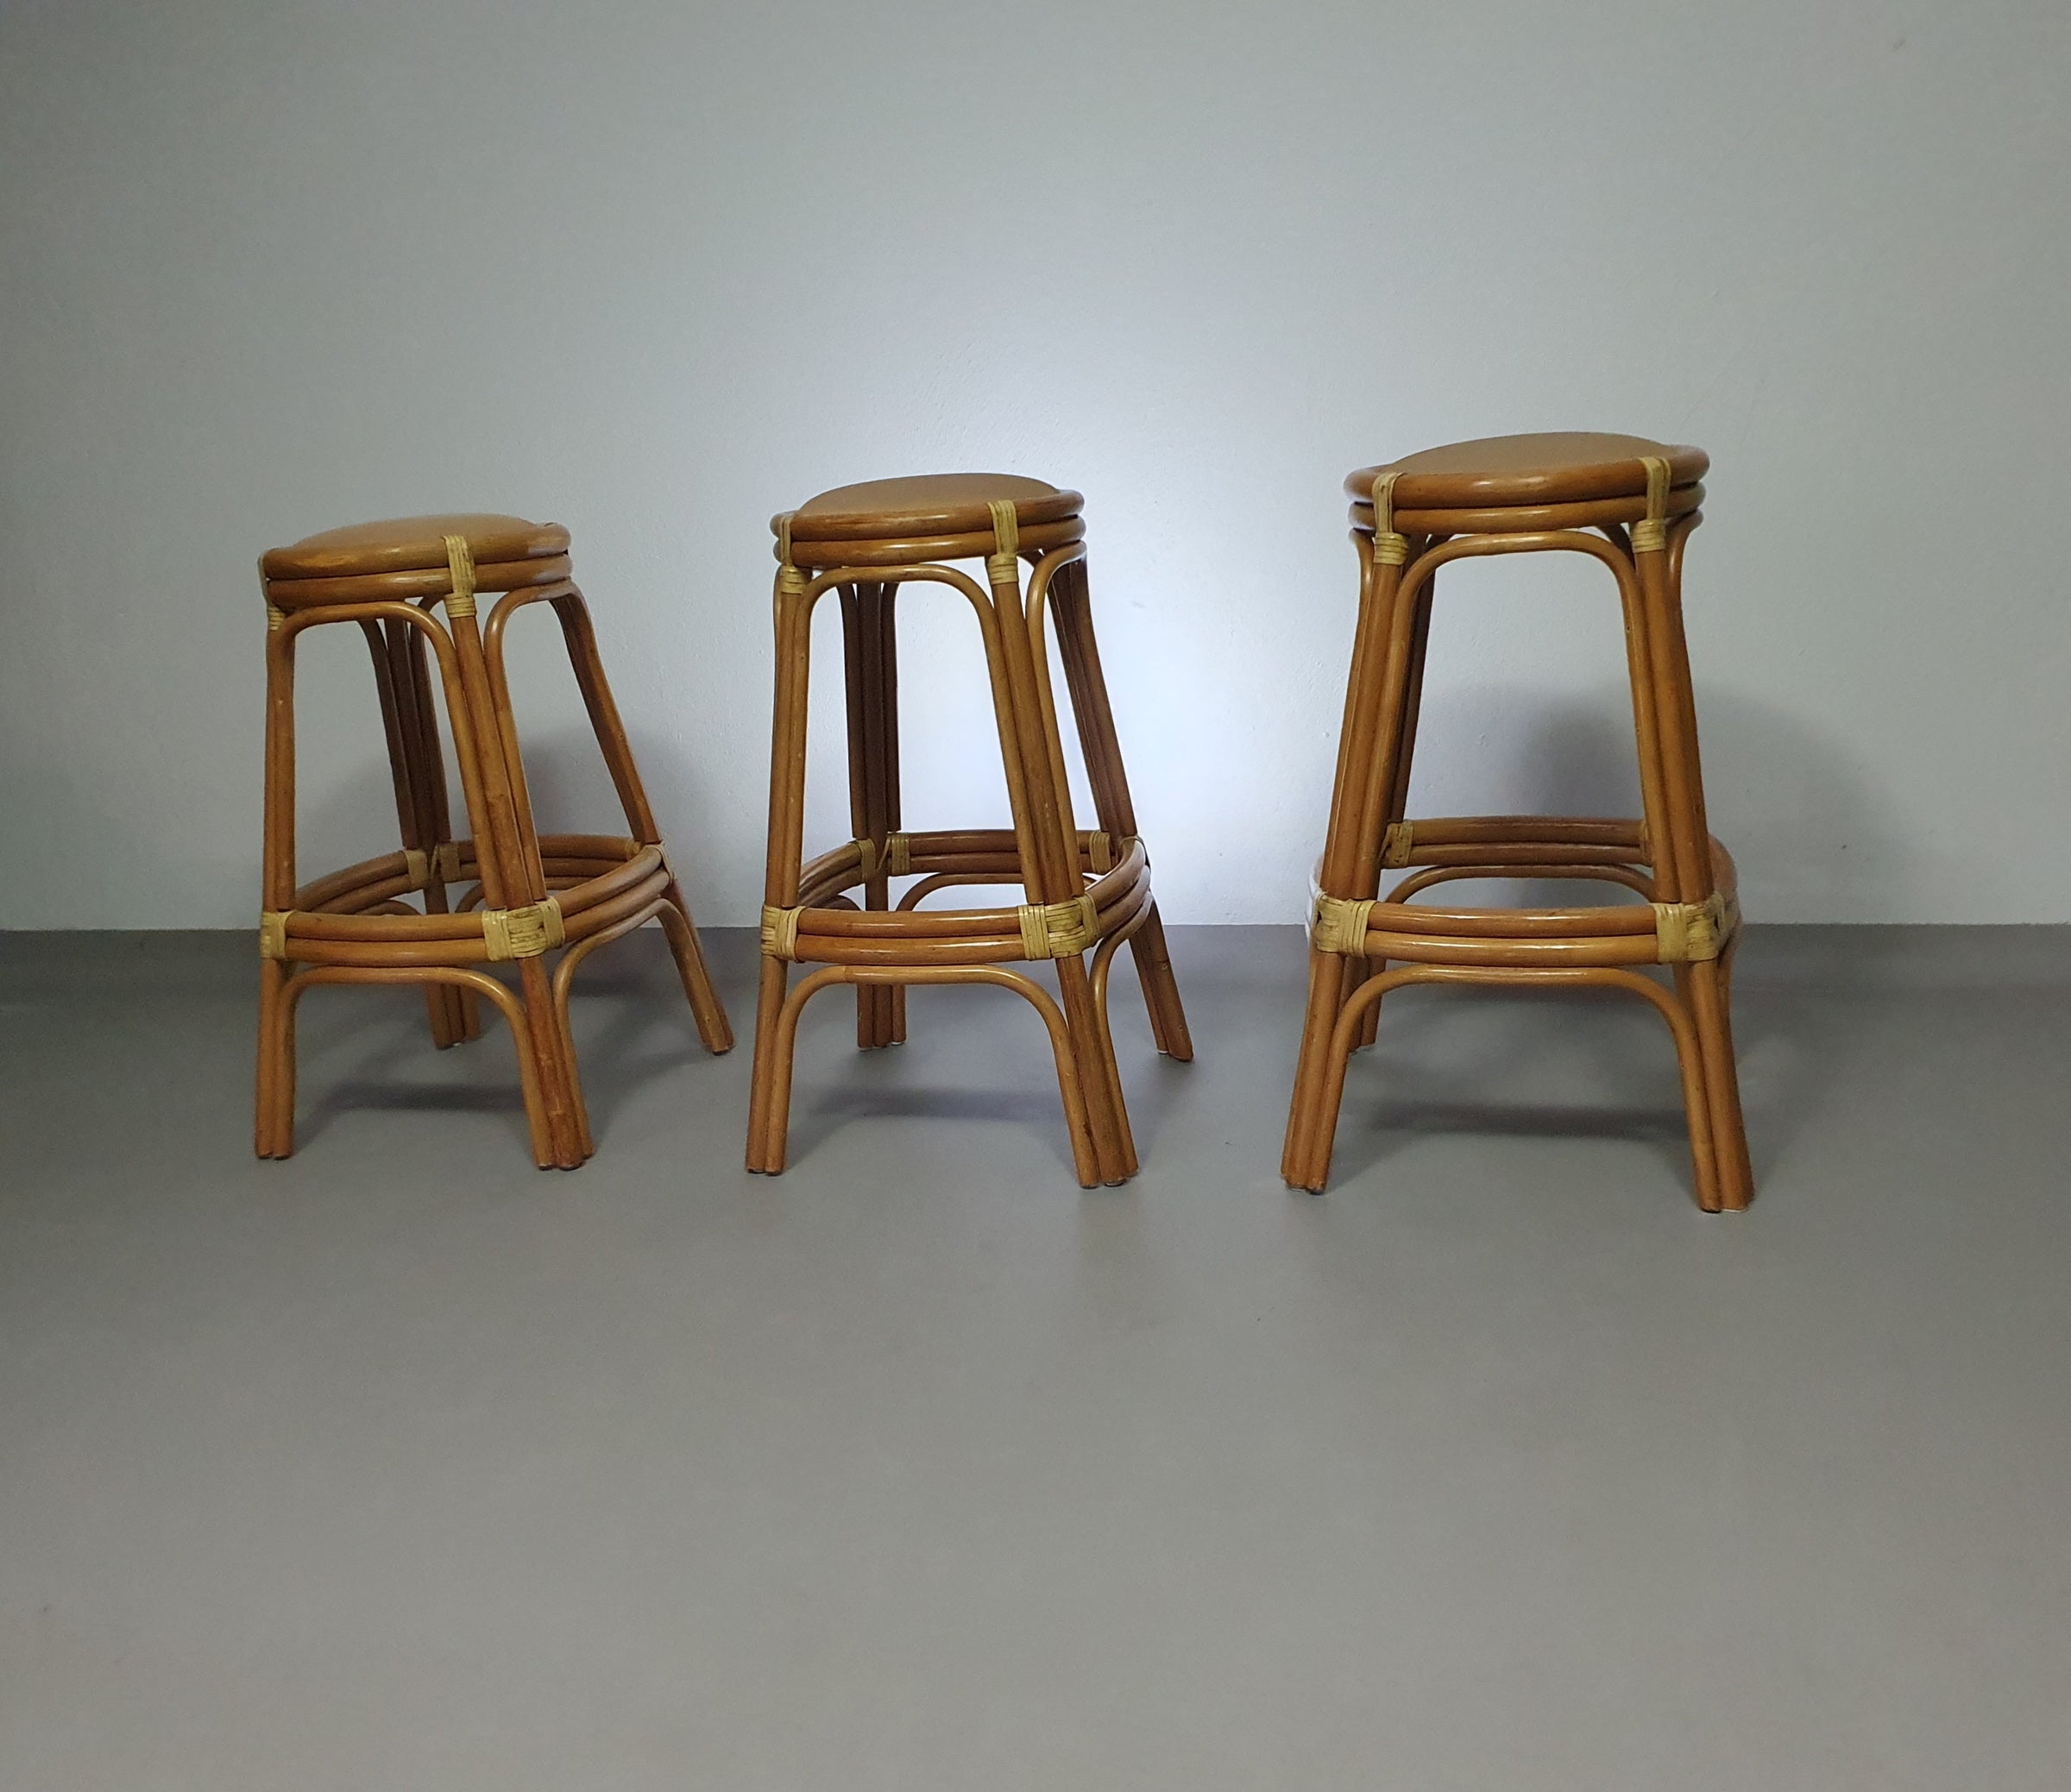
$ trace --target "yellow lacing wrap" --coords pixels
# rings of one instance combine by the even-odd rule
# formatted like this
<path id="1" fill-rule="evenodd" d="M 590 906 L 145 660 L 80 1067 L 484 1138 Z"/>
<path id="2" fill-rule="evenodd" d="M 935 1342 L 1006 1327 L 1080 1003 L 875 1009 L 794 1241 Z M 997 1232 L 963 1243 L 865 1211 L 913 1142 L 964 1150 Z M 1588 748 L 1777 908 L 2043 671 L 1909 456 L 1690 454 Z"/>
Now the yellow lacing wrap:
<path id="1" fill-rule="evenodd" d="M 1702 903 L 1652 904 L 1656 917 L 1658 959 L 1660 963 L 1673 964 L 1716 959 L 1736 932 L 1741 921 L 1738 902 L 1715 891 Z"/>
<path id="2" fill-rule="evenodd" d="M 765 955 L 784 960 L 795 960 L 801 907 L 783 908 L 765 904 L 761 915 L 761 949 Z"/>
<path id="3" fill-rule="evenodd" d="M 262 911 L 259 928 L 259 955 L 265 959 L 283 960 L 286 959 L 286 927 L 291 911 Z"/>
<path id="4" fill-rule="evenodd" d="M 912 871 L 910 835 L 896 832 L 887 834 L 884 869 L 886 875 L 898 877 L 910 875 Z"/>
<path id="5" fill-rule="evenodd" d="M 1018 586 L 1019 575 L 1017 515 L 1012 500 L 994 500 L 990 504 L 997 550 L 986 561 L 991 582 L 996 586 Z"/>
<path id="6" fill-rule="evenodd" d="M 1088 865 L 1096 875 L 1104 875 L 1112 870 L 1115 864 L 1113 841 L 1105 832 L 1094 832 L 1088 836 L 1086 847 Z"/>
<path id="7" fill-rule="evenodd" d="M 1633 525 L 1630 537 L 1634 553 L 1664 551 L 1665 548 L 1665 518 L 1671 476 L 1668 461 L 1660 456 L 1640 456 L 1647 476 L 1646 516 Z"/>
<path id="8" fill-rule="evenodd" d="M 1024 957 L 1032 960 L 1079 956 L 1098 939 L 1098 912 L 1090 892 L 1077 898 L 1045 905 L 1023 905 L 1017 909 Z"/>
<path id="9" fill-rule="evenodd" d="M 269 602 L 266 607 L 268 632 L 279 631 L 284 625 L 286 618 L 285 613 L 281 609 Z"/>
<path id="10" fill-rule="evenodd" d="M 444 599 L 444 605 L 449 619 L 472 618 L 475 613 L 475 563 L 470 547 L 464 536 L 449 535 L 443 538 L 447 555 L 452 588 L 450 594 Z"/>
<path id="11" fill-rule="evenodd" d="M 406 847 L 403 852 L 406 865 L 406 875 L 412 888 L 423 889 L 428 883 L 431 867 L 428 857 L 422 850 Z"/>
<path id="12" fill-rule="evenodd" d="M 1375 530 L 1371 550 L 1375 563 L 1400 566 L 1405 563 L 1407 556 L 1407 539 L 1393 529 L 1392 488 L 1399 475 L 1392 471 L 1376 475 L 1372 490 Z"/>
<path id="13" fill-rule="evenodd" d="M 859 852 L 860 877 L 864 883 L 873 881 L 879 874 L 878 849 L 873 840 L 865 837 L 859 837 L 853 841 Z"/>
<path id="14" fill-rule="evenodd" d="M 1311 934 L 1312 942 L 1318 950 L 1345 956 L 1363 956 L 1369 917 L 1375 901 L 1337 898 L 1319 893 L 1316 897 Z"/>
<path id="15" fill-rule="evenodd" d="M 495 961 L 535 958 L 563 943 L 564 931 L 558 898 L 551 895 L 538 902 L 523 907 L 504 909 L 484 909 L 481 917 L 489 960 Z"/>
<path id="16" fill-rule="evenodd" d="M 1392 869 L 1404 868 L 1411 865 L 1413 850 L 1413 823 L 1405 821 L 1390 824 L 1384 833 L 1382 861 L 1385 867 Z"/>
<path id="17" fill-rule="evenodd" d="M 456 842 L 441 842 L 431 853 L 431 880 L 442 886 L 460 881 L 463 876 L 461 848 Z"/>

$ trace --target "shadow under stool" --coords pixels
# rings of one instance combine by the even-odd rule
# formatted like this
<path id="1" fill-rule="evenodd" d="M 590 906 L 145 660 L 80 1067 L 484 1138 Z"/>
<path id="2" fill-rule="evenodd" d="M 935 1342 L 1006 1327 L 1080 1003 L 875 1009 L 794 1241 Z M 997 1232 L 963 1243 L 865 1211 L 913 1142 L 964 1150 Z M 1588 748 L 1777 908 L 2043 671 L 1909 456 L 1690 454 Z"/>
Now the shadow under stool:
<path id="1" fill-rule="evenodd" d="M 1678 1053 L 1699 1204 L 1708 1211 L 1745 1209 L 1753 1192 L 1729 1019 L 1730 976 L 1740 922 L 1734 864 L 1708 829 L 1680 597 L 1683 551 L 1700 519 L 1705 454 L 1632 437 L 1576 433 L 1497 438 L 1453 444 L 1354 473 L 1345 481 L 1361 572 L 1360 604 L 1326 841 L 1316 877 L 1307 1006 L 1281 1166 L 1288 1185 L 1320 1192 L 1327 1180 L 1350 1053 L 1373 1041 L 1381 998 L 1408 983 L 1615 988 L 1641 995 L 1666 1020 Z M 1614 577 L 1622 606 L 1644 818 L 1634 821 L 1517 816 L 1409 820 L 1406 809 L 1434 583 L 1440 568 L 1464 558 L 1532 552 L 1577 552 L 1599 560 Z M 1576 880 L 1622 885 L 1645 900 L 1604 906 L 1533 909 L 1447 907 L 1412 899 L 1445 882 L 1482 878 Z M 1399 879 L 1381 896 L 1383 872 Z"/>
<path id="2" fill-rule="evenodd" d="M 605 676 L 587 607 L 572 578 L 565 528 L 491 513 L 413 518 L 344 527 L 266 553 L 259 564 L 268 613 L 264 878 L 255 1146 L 261 1158 L 285 1158 L 293 1152 L 296 1003 L 314 984 L 423 984 L 435 1043 L 444 1048 L 480 1034 L 479 1001 L 488 999 L 507 1022 L 515 1047 L 532 1153 L 540 1167 L 576 1167 L 594 1151 L 569 1023 L 570 983 L 589 953 L 655 918 L 664 925 L 702 1042 L 717 1053 L 733 1043 L 686 902 L 658 833 Z M 403 848 L 299 886 L 296 870 L 294 685 L 295 644 L 305 629 L 356 624 L 370 650 Z M 554 609 L 589 720 L 625 813 L 626 835 L 538 834 L 534 825 L 503 660 L 506 628 L 520 609 L 540 602 Z M 444 694 L 470 833 L 454 839 L 437 714 Z M 477 618 L 477 593 L 501 594 L 484 622 Z M 515 987 L 485 967 L 512 965 Z M 547 953 L 562 951 L 550 978 Z"/>
<path id="3" fill-rule="evenodd" d="M 871 482 L 833 490 L 777 519 L 776 690 L 762 960 L 746 1160 L 749 1170 L 776 1174 L 785 1167 L 795 1035 L 803 1004 L 833 983 L 856 985 L 858 1045 L 879 1047 L 904 1040 L 906 985 L 983 982 L 1015 990 L 1036 1008 L 1048 1030 L 1077 1177 L 1083 1186 L 1123 1182 L 1138 1168 L 1107 1021 L 1108 975 L 1117 947 L 1130 942 L 1158 1050 L 1184 1060 L 1193 1053 L 1136 823 L 1092 626 L 1080 494 L 1009 475 L 947 475 Z M 902 827 L 894 609 L 903 587 L 945 586 L 971 604 L 983 640 L 1013 827 L 908 833 Z M 852 839 L 802 864 L 810 621 L 819 599 L 838 593 L 844 632 Z M 1046 617 L 1054 629 L 1099 826 L 1083 832 L 1074 818 L 1049 667 Z M 1019 883 L 1025 900 L 1015 907 L 951 910 L 919 906 L 947 887 Z M 1014 964 L 1048 960 L 1054 968 L 1055 996 Z M 984 582 L 949 562 L 984 560 Z M 792 963 L 815 967 L 791 986 Z M 891 880 L 915 879 L 894 901 Z"/>

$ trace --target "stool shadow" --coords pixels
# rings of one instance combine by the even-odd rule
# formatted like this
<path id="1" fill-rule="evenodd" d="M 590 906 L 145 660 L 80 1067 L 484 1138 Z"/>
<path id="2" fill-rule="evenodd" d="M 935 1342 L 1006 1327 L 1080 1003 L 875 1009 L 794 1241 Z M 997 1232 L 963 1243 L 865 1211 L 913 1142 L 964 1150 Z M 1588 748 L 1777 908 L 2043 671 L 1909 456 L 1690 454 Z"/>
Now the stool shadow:
<path id="1" fill-rule="evenodd" d="M 1728 689 L 1699 685 L 1697 704 L 1710 827 L 1735 856 L 1748 929 L 1735 977 L 1734 1033 L 1758 1195 L 1819 1113 L 1848 1045 L 1848 1030 L 1782 993 L 1800 984 L 1766 981 L 1760 945 L 1764 906 L 1773 902 L 1791 919 L 1845 905 L 1848 887 L 1890 888 L 1903 870 L 1903 829 L 1840 742 L 1813 733 L 1802 717 Z M 1426 703 L 1409 814 L 1525 813 L 1634 816 L 1640 810 L 1627 695 L 1623 683 L 1603 683 L 1587 702 L 1515 689 L 1474 688 Z M 1410 1137 L 1456 1130 L 1556 1136 L 1635 1136 L 1652 1140 L 1688 1187 L 1687 1141 L 1671 1042 L 1657 1022 L 1654 1058 L 1615 1068 L 1620 1077 L 1668 1080 L 1659 1105 L 1564 1108 L 1496 1105 L 1462 1097 L 1457 1076 L 1436 1075 L 1415 1055 L 1417 1013 L 1401 1014 L 1401 991 L 1386 1003 L 1377 1051 L 1354 1057 L 1333 1180 L 1387 1160 Z M 1577 901 L 1576 883 L 1461 886 L 1470 901 L 1558 905 Z M 1373 1105 L 1358 1100 L 1361 1064 L 1379 1055 L 1388 1077 L 1419 1085 L 1421 1092 Z M 1488 1086 L 1519 1064 L 1523 1039 L 1510 1028 L 1495 1056 L 1481 1055 L 1471 1072 L 1476 1086 Z M 1574 1028 L 1571 1043 L 1609 1040 L 1608 1030 Z M 1588 902 L 1620 900 L 1585 884 Z M 1457 1001 L 1503 999 L 1461 991 Z"/>

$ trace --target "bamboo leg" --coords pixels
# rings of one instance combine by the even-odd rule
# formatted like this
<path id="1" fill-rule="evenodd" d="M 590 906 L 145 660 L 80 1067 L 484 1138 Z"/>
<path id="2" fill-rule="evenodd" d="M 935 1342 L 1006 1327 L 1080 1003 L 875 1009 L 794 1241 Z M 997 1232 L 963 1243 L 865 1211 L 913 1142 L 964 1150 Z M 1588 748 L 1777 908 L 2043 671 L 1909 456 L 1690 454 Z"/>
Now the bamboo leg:
<path id="1" fill-rule="evenodd" d="M 572 591 L 553 600 L 572 668 L 596 739 L 615 786 L 632 836 L 646 845 L 663 843 L 605 674 L 592 623 L 580 592 Z M 711 1053 L 729 1051 L 734 1040 L 724 1008 L 706 966 L 691 910 L 673 874 L 666 895 L 670 909 L 661 911 L 664 927 L 702 1042 Z M 667 916 L 672 911 L 681 919 L 681 927 L 671 926 Z"/>
<path id="2" fill-rule="evenodd" d="M 390 764 L 400 835 L 405 850 L 429 853 L 431 846 L 425 827 L 425 803 L 419 787 L 423 774 L 414 761 L 416 723 L 414 692 L 396 678 L 397 650 L 406 645 L 395 632 L 397 626 L 369 619 L 360 624 L 370 651 Z M 444 1050 L 464 1037 L 458 1003 L 459 992 L 450 986 L 431 982 L 423 987 L 434 1045 Z M 428 890 L 425 898 L 427 911 L 432 909 Z"/>
<path id="3" fill-rule="evenodd" d="M 1060 569 L 1049 587 L 1060 654 L 1100 827 L 1117 842 L 1137 835 L 1137 825 L 1093 628 L 1085 563 L 1081 559 Z M 1181 1061 L 1191 1061 L 1194 1051 L 1155 903 L 1129 942 L 1157 1049 Z"/>
<path id="4" fill-rule="evenodd" d="M 437 712 L 424 635 L 415 627 L 393 624 L 388 626 L 390 655 L 415 793 L 419 802 L 421 841 L 432 863 L 425 897 L 427 912 L 450 912 L 450 894 L 440 868 L 440 859 L 453 840 L 447 785 L 439 735 Z M 443 982 L 432 986 L 445 990 L 456 1025 L 456 1041 L 471 1041 L 482 1036 L 482 1024 L 478 995 L 466 982 Z"/>
<path id="5" fill-rule="evenodd" d="M 1367 849 L 1378 852 L 1378 842 L 1385 839 L 1386 828 L 1406 819 L 1428 643 L 1436 574 L 1424 579 L 1414 599 L 1408 685 L 1401 729 L 1395 745 L 1394 774 L 1387 789 L 1385 804 L 1378 814 L 1369 817 L 1367 830 L 1375 844 Z M 1354 1049 L 1363 1049 L 1375 1043 L 1382 1003 L 1378 997 L 1366 1006 Z M 1350 976 L 1348 981 L 1351 988 L 1387 970 L 1387 960 L 1350 959 Z M 1367 894 L 1378 894 L 1378 877 L 1373 890 Z M 1376 780 L 1375 795 L 1382 794 Z"/>
<path id="6" fill-rule="evenodd" d="M 787 908 L 797 902 L 801 864 L 809 669 L 809 611 L 803 577 L 789 566 L 779 569 L 774 606 L 776 653 L 769 821 L 765 892 L 767 907 Z M 765 952 L 761 960 L 746 1166 L 752 1173 L 778 1174 L 785 1165 L 790 1091 L 789 1037 L 783 1022 L 787 1006 L 788 962 Z"/>
<path id="7" fill-rule="evenodd" d="M 478 858 L 486 867 L 493 862 L 501 887 L 489 896 L 495 906 L 524 905 L 541 901 L 547 893 L 523 784 L 522 765 L 513 762 L 514 732 L 507 705 L 497 701 L 477 622 L 471 606 L 462 616 L 448 618 L 470 732 L 476 743 L 482 812 L 473 817 Z M 517 959 L 519 994 L 526 1022 L 520 1047 L 530 1051 L 555 1165 L 574 1168 L 583 1160 L 583 1125 L 576 1112 L 563 1035 L 557 1020 L 545 966 L 538 957 Z"/>
<path id="8" fill-rule="evenodd" d="M 1319 882 L 1326 895 L 1363 900 L 1378 882 L 1377 843 L 1369 850 L 1363 839 L 1375 785 L 1391 789 L 1409 679 L 1412 606 L 1400 602 L 1402 566 L 1373 557 L 1369 544 L 1361 537 L 1362 604 L 1341 736 L 1338 767 Z M 1319 1189 L 1325 1177 L 1344 1070 L 1331 1068 L 1330 1043 L 1338 1015 L 1348 996 L 1342 959 L 1312 948 L 1309 995 L 1282 1161 L 1283 1179 L 1292 1186 Z"/>
<path id="9" fill-rule="evenodd" d="M 262 909 L 278 913 L 293 909 L 295 889 L 295 753 L 293 697 L 294 652 L 293 638 L 274 627 L 268 635 L 262 886 Z M 288 965 L 282 960 L 261 959 L 255 1107 L 255 1149 L 261 1158 L 284 1158 L 293 1154 L 296 1064 L 293 1009 L 286 992 Z"/>
<path id="10" fill-rule="evenodd" d="M 888 879 L 881 864 L 886 836 L 897 828 L 898 810 L 896 673 L 896 645 L 892 626 L 892 585 L 866 582 L 840 588 L 847 687 L 852 832 L 855 838 L 871 842 L 878 855 L 878 869 L 863 887 L 864 907 L 880 911 L 889 905 Z M 856 983 L 857 1045 L 865 1049 L 884 1047 L 903 1040 L 901 986 L 872 981 Z"/>
<path id="11" fill-rule="evenodd" d="M 998 553 L 987 560 L 1010 703 L 1010 751 L 1018 760 L 1028 814 L 1022 850 L 1029 902 L 1044 905 L 1073 898 L 1085 887 L 1079 870 L 1077 842 L 1070 823 L 1068 791 L 1059 791 L 1054 772 L 1052 730 L 1047 730 L 1027 616 L 1022 606 L 1017 565 Z M 1134 1156 L 1116 1109 L 1117 1077 L 1103 1043 L 1082 955 L 1055 959 L 1060 1003 L 1066 1018 L 1102 1182 L 1113 1185 L 1134 1174 Z"/>
<path id="12" fill-rule="evenodd" d="M 1715 888 L 1690 682 L 1679 600 L 1665 551 L 1639 551 L 1634 556 L 1647 638 L 1651 695 L 1660 764 L 1660 786 L 1667 822 L 1667 840 L 1654 843 L 1658 884 L 1666 879 L 1668 890 L 1658 901 L 1703 902 Z M 1703 1063 L 1707 1125 L 1714 1155 L 1714 1187 L 1722 1209 L 1738 1211 L 1747 1206 L 1752 1189 L 1723 979 L 1715 960 L 1678 967 L 1677 980 L 1693 1023 Z"/>

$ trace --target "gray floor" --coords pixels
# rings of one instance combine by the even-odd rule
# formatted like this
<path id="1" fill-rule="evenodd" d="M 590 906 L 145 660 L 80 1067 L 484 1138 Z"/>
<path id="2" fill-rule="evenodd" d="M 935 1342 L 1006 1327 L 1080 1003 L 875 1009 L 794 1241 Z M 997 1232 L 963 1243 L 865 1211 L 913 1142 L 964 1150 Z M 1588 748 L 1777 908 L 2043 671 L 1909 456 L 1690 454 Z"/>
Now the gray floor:
<path id="1" fill-rule="evenodd" d="M 301 1155 L 285 1166 L 250 1159 L 248 941 L 11 939 L 0 950 L 0 1777 L 5 1789 L 2044 1789 L 2071 1784 L 2071 1196 L 2064 1170 L 2071 1019 L 2065 934 L 1754 934 L 1740 1022 L 1761 1198 L 1745 1218 L 1704 1218 L 1690 1206 L 1666 1035 L 1641 1004 L 1406 993 L 1353 1076 L 1331 1193 L 1289 1195 L 1275 1173 L 1301 965 L 1292 930 L 1180 931 L 1175 936 L 1201 1061 L 1155 1062 L 1130 985 L 1120 1032 L 1145 1173 L 1124 1191 L 1074 1187 L 1037 1023 L 998 991 L 921 993 L 907 1049 L 859 1058 L 837 997 L 824 998 L 803 1045 L 792 1172 L 772 1182 L 739 1170 L 746 1078 L 746 941 L 714 941 L 745 1047 L 716 1062 L 696 1051 L 648 938 L 632 943 L 580 1006 L 601 1155 L 574 1176 L 529 1167 L 505 1041 L 435 1055 L 406 995 L 319 992 L 305 1005 Z"/>

